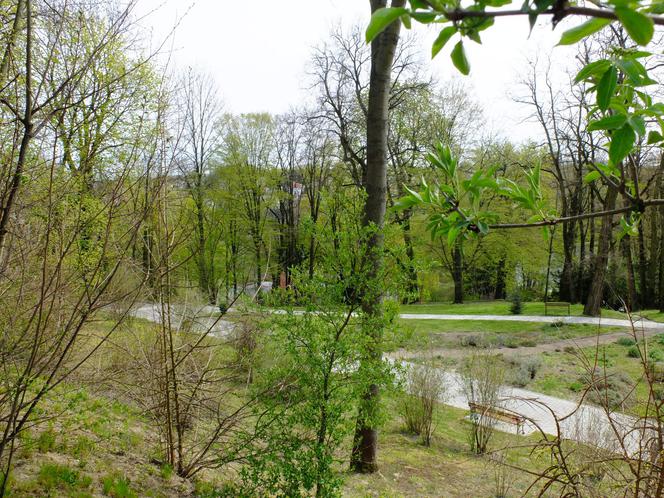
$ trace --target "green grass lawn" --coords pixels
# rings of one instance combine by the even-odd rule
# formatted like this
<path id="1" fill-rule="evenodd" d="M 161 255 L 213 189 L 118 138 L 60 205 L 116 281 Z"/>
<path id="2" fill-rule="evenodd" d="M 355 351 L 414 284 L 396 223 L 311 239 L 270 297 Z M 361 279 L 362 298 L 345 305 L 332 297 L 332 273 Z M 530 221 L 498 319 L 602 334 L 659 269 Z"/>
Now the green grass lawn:
<path id="1" fill-rule="evenodd" d="M 503 300 L 496 300 L 492 301 L 482 301 L 470 302 L 462 304 L 440 303 L 427 303 L 423 304 L 401 305 L 400 313 L 462 314 L 478 314 L 511 315 L 510 310 L 511 302 Z M 544 315 L 544 302 L 524 302 L 522 315 Z M 626 318 L 625 314 L 614 310 L 606 309 L 602 309 L 602 316 L 608 318 Z M 581 316 L 583 312 L 583 305 L 579 304 L 573 304 L 570 311 L 572 316 Z M 561 315 L 566 316 L 567 312 L 566 308 L 553 308 L 549 314 Z M 664 315 L 659 314 L 659 318 L 664 319 Z"/>

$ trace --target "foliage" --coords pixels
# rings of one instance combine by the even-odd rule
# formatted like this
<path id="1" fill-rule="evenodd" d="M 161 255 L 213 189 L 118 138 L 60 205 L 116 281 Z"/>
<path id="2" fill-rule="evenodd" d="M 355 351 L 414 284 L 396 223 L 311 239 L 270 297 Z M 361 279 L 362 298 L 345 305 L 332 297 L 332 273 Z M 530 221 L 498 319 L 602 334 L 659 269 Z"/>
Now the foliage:
<path id="1" fill-rule="evenodd" d="M 510 312 L 513 315 L 518 315 L 522 314 L 523 310 L 523 304 L 522 300 L 521 291 L 517 289 L 513 292 L 511 297 Z"/>
<path id="2" fill-rule="evenodd" d="M 367 345 L 367 338 L 362 326 L 351 318 L 355 307 L 342 310 L 335 309 L 300 315 L 291 314 L 275 318 L 271 326 L 273 339 L 281 351 L 280 360 L 258 381 L 261 386 L 276 385 L 263 396 L 263 409 L 270 414 L 267 418 L 274 421 L 266 430 L 264 441 L 265 447 L 250 459 L 249 466 L 245 468 L 245 480 L 258 486 L 262 493 L 269 493 L 278 496 L 291 496 L 315 491 L 318 496 L 336 496 L 343 481 L 337 469 L 339 448 L 352 433 L 357 409 L 354 405 L 370 384 L 385 383 L 385 373 L 366 371 L 357 367 Z"/>

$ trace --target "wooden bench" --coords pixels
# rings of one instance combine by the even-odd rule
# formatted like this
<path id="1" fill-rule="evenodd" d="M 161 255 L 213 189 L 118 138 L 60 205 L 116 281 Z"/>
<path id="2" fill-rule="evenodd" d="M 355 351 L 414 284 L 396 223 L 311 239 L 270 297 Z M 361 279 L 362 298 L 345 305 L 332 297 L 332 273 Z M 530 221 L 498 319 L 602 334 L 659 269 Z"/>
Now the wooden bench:
<path id="1" fill-rule="evenodd" d="M 546 302 L 545 300 L 544 304 L 545 310 L 545 316 L 548 316 L 550 307 L 551 308 L 566 308 L 568 317 L 570 314 L 571 316 L 571 304 L 568 302 Z"/>
<path id="2" fill-rule="evenodd" d="M 488 406 L 473 402 L 468 402 L 471 413 L 471 416 L 476 415 L 480 415 L 489 417 L 493 419 L 516 425 L 517 430 L 517 434 L 524 434 L 524 426 L 526 418 L 516 413 L 496 407 Z"/>

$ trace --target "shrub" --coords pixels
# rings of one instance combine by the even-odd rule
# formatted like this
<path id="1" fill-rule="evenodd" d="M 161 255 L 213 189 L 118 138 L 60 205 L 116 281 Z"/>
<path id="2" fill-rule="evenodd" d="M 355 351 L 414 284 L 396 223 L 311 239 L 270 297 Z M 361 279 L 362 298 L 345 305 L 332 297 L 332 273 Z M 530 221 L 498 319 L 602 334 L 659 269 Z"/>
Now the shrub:
<path id="1" fill-rule="evenodd" d="M 655 362 L 659 362 L 664 361 L 664 353 L 660 350 L 656 349 L 652 349 L 648 354 L 649 358 Z"/>
<path id="2" fill-rule="evenodd" d="M 511 302 L 510 309 L 510 313 L 514 315 L 518 315 L 522 314 L 523 308 L 522 297 L 521 292 L 517 290 L 512 295 L 510 300 Z"/>
<path id="3" fill-rule="evenodd" d="M 637 346 L 633 346 L 628 349 L 627 356 L 631 358 L 640 358 L 641 354 L 639 349 Z"/>
<path id="4" fill-rule="evenodd" d="M 664 388 L 661 386 L 656 386 L 653 390 L 653 396 L 654 400 L 659 402 L 664 401 Z"/>
<path id="5" fill-rule="evenodd" d="M 594 374 L 588 373 L 584 374 L 579 380 L 585 387 L 589 388 L 587 396 L 588 400 L 599 405 L 614 409 L 623 407 L 629 394 L 632 389 L 632 381 L 626 373 L 622 372 L 606 372 L 602 369 L 596 369 Z"/>
<path id="6" fill-rule="evenodd" d="M 435 409 L 438 402 L 442 401 L 445 393 L 445 385 L 442 372 L 430 365 L 412 365 L 407 369 L 405 387 L 407 392 L 402 396 L 399 410 L 408 432 L 420 436 L 422 443 L 426 446 L 430 446 L 434 428 L 433 422 Z"/>
<path id="7" fill-rule="evenodd" d="M 653 361 L 649 362 L 649 366 L 652 376 L 653 380 L 656 382 L 664 382 L 664 362 L 660 361 Z"/>
<path id="8" fill-rule="evenodd" d="M 486 342 L 481 336 L 477 335 L 463 335 L 460 340 L 461 346 L 466 347 L 486 347 Z"/>
<path id="9" fill-rule="evenodd" d="M 626 337 L 620 337 L 616 342 L 616 344 L 628 347 L 633 346 L 637 343 L 632 338 Z"/>
<path id="10" fill-rule="evenodd" d="M 463 389 L 467 402 L 486 407 L 493 407 L 498 406 L 501 387 L 505 378 L 505 365 L 500 357 L 484 354 L 475 354 L 466 359 L 460 372 Z M 495 428 L 495 421 L 483 412 L 471 414 L 471 429 L 469 435 L 471 450 L 478 455 L 486 452 Z"/>
<path id="11" fill-rule="evenodd" d="M 530 358 L 524 358 L 514 363 L 515 367 L 512 376 L 512 384 L 519 387 L 524 387 L 530 383 L 531 381 L 535 379 L 537 373 L 541 366 L 541 360 L 537 357 L 532 357 Z"/>

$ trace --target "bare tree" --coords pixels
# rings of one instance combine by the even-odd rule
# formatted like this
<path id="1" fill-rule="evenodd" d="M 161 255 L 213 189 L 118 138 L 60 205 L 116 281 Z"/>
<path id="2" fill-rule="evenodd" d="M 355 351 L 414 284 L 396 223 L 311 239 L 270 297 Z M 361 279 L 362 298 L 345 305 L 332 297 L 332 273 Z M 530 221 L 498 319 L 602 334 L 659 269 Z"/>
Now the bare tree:
<path id="1" fill-rule="evenodd" d="M 220 240 L 220 230 L 214 230 L 215 220 L 211 219 L 210 198 L 209 194 L 211 174 L 222 144 L 222 132 L 221 127 L 222 105 L 219 99 L 219 91 L 211 76 L 189 69 L 182 77 L 180 85 L 180 106 L 182 114 L 179 118 L 182 122 L 183 138 L 178 159 L 178 167 L 185 186 L 192 200 L 196 232 L 192 249 L 198 270 L 198 286 L 210 303 L 216 303 L 219 283 L 215 258 Z"/>

